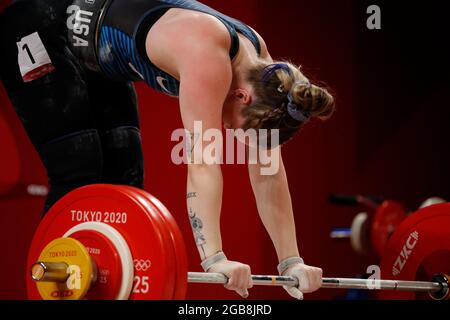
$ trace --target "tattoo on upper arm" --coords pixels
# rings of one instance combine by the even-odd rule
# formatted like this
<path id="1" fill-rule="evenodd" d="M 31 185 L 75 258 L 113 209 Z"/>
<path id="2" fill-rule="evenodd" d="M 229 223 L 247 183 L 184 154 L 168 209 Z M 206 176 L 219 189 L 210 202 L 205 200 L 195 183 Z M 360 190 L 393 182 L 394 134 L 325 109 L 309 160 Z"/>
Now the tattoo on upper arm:
<path id="1" fill-rule="evenodd" d="M 189 216 L 194 235 L 195 240 L 196 244 L 201 250 L 202 260 L 206 259 L 206 254 L 204 248 L 206 241 L 205 237 L 202 232 L 203 227 L 203 223 L 201 219 L 197 217 L 197 215 L 192 208 L 189 208 Z"/>
<path id="2" fill-rule="evenodd" d="M 191 158 L 194 151 L 195 147 L 199 140 L 200 136 L 200 134 L 198 133 L 189 133 L 190 137 L 190 139 L 187 139 L 187 149 L 188 157 Z"/>

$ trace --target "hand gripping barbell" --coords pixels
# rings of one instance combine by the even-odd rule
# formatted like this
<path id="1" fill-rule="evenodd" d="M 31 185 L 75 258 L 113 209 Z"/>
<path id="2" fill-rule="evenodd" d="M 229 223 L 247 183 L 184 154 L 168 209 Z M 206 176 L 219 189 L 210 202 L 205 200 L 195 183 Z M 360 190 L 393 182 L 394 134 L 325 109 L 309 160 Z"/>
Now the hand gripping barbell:
<path id="1" fill-rule="evenodd" d="M 28 261 L 32 273 L 27 275 L 28 294 L 31 299 L 154 299 L 180 299 L 185 297 L 187 283 L 227 284 L 228 278 L 221 274 L 187 272 L 186 254 L 181 233 L 169 212 L 159 201 L 144 191 L 128 187 L 103 185 L 95 185 L 81 188 L 71 193 L 59 201 L 50 211 L 39 227 L 33 240 Z M 426 292 L 435 300 L 449 299 L 449 277 L 441 273 L 436 275 L 429 281 L 397 280 L 374 280 L 335 278 L 323 278 L 322 288 L 376 289 L 393 291 Z M 297 280 L 291 277 L 258 275 L 251 276 L 255 285 L 283 286 L 298 286 Z M 445 204 L 445 208 L 450 218 L 450 206 Z"/>

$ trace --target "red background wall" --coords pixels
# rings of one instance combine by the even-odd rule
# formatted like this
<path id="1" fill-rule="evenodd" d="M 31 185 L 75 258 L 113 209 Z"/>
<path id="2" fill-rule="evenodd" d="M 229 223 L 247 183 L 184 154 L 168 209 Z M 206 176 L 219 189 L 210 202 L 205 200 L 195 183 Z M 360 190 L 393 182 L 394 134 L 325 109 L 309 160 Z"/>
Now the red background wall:
<path id="1" fill-rule="evenodd" d="M 288 58 L 303 66 L 307 74 L 328 84 L 337 93 L 338 111 L 327 123 L 315 122 L 308 125 L 297 138 L 282 148 L 292 195 L 301 253 L 307 263 L 322 267 L 326 276 L 351 277 L 364 272 L 367 266 L 378 262 L 374 256 L 361 257 L 351 251 L 348 242 L 330 240 L 328 234 L 333 227 L 349 225 L 356 211 L 327 204 L 327 196 L 333 192 L 373 194 L 401 200 L 412 210 L 428 196 L 438 195 L 450 199 L 449 168 L 450 152 L 448 146 L 450 112 L 448 94 L 450 88 L 448 51 L 443 44 L 445 12 L 441 1 L 433 9 L 406 7 L 400 2 L 377 1 L 382 7 L 383 30 L 369 31 L 365 26 L 367 2 L 353 0 L 329 1 L 261 0 L 231 1 L 205 0 L 204 2 L 253 26 L 265 39 L 273 58 Z M 4 243 L 0 266 L 2 273 L 11 275 L 0 282 L 0 298 L 10 299 L 25 298 L 24 266 L 28 245 L 38 221 L 43 198 L 25 196 L 19 191 L 22 185 L 46 183 L 42 167 L 4 93 L 0 89 L 0 141 L 3 151 L 0 161 L 0 243 Z M 169 140 L 173 129 L 181 127 L 177 101 L 158 94 L 138 83 L 146 170 L 146 189 L 165 203 L 177 220 L 185 235 L 192 272 L 199 270 L 199 260 L 191 233 L 185 207 L 186 167 L 171 164 L 170 152 L 174 144 Z M 225 250 L 230 258 L 249 263 L 254 273 L 274 273 L 277 262 L 271 242 L 259 221 L 245 166 L 234 165 L 223 167 L 225 184 L 222 226 Z M 235 298 L 234 294 L 206 285 L 189 287 L 188 299 Z M 253 288 L 250 299 L 284 299 L 288 296 L 280 288 Z M 312 299 L 337 298 L 343 291 L 322 290 L 308 297 Z"/>

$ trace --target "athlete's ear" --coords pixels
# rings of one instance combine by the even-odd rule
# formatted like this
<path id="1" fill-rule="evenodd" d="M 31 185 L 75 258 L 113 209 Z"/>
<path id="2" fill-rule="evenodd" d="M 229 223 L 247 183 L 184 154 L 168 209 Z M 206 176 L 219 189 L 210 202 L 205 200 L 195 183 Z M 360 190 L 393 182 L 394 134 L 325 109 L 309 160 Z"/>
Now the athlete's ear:
<path id="1" fill-rule="evenodd" d="M 242 89 L 237 89 L 234 91 L 234 95 L 237 100 L 239 100 L 240 103 L 246 105 L 250 105 L 252 102 L 252 96 L 248 90 Z"/>

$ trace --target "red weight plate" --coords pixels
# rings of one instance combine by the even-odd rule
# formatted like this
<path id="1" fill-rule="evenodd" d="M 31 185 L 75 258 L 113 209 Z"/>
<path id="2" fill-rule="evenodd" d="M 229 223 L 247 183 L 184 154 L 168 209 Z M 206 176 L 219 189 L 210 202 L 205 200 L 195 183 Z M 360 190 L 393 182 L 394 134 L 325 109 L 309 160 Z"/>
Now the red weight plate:
<path id="1" fill-rule="evenodd" d="M 173 288 L 166 284 L 175 282 L 175 272 L 169 265 L 167 257 L 167 250 L 159 223 L 141 202 L 141 196 L 128 187 L 107 185 L 92 185 L 77 189 L 64 197 L 53 206 L 39 226 L 33 239 L 28 258 L 28 269 L 34 263 L 45 245 L 54 239 L 60 237 L 68 230 L 77 225 L 87 222 L 101 222 L 112 226 L 121 234 L 128 244 L 135 262 L 135 281 L 130 298 L 142 300 L 151 299 L 171 299 L 173 294 Z M 39 299 L 35 284 L 27 273 L 27 291 L 30 299 Z"/>
<path id="2" fill-rule="evenodd" d="M 173 299 L 178 300 L 184 299 L 187 291 L 187 257 L 183 237 L 175 220 L 165 206 L 158 200 L 146 191 L 139 189 L 135 189 L 135 191 L 140 193 L 146 201 L 147 205 L 153 208 L 159 214 L 162 219 L 170 238 L 167 243 L 170 243 L 174 259 L 174 268 L 176 275 L 175 285 Z"/>
<path id="3" fill-rule="evenodd" d="M 407 216 L 406 212 L 402 204 L 398 202 L 394 201 L 384 201 L 377 209 L 374 216 L 372 220 L 371 231 L 370 231 L 372 247 L 378 256 L 382 256 L 389 239 L 400 224 Z"/>
<path id="4" fill-rule="evenodd" d="M 87 249 L 96 266 L 97 272 L 97 278 L 95 282 L 91 287 L 88 293 L 85 297 L 88 300 L 115 300 L 121 287 L 122 274 L 122 270 L 120 257 L 115 247 L 107 237 L 99 232 L 91 230 L 84 230 L 82 231 L 78 231 L 70 235 L 70 238 L 73 238 L 81 242 Z"/>
<path id="5" fill-rule="evenodd" d="M 442 273 L 446 273 L 441 270 L 447 266 L 447 273 L 450 268 L 450 247 L 449 250 L 442 250 L 434 252 L 424 258 L 416 273 L 415 279 L 419 281 L 430 281 L 435 274 Z M 426 293 L 417 292 L 415 295 L 416 299 L 422 300 L 426 299 L 430 299 L 430 296 Z"/>
<path id="6" fill-rule="evenodd" d="M 175 251 L 175 255 L 177 268 L 177 273 L 174 297 L 175 300 L 181 300 L 185 299 L 188 284 L 187 282 L 188 266 L 188 262 L 185 244 L 183 236 L 181 231 L 176 221 L 167 208 L 157 198 L 146 192 L 140 190 L 150 203 L 155 206 L 163 218 L 170 232 L 171 240 Z"/>
<path id="7" fill-rule="evenodd" d="M 139 194 L 139 200 L 141 204 L 145 207 L 149 214 L 151 214 L 155 221 L 157 221 L 160 226 L 161 234 L 163 238 L 166 251 L 166 257 L 167 267 L 171 273 L 171 277 L 167 279 L 166 284 L 167 288 L 171 288 L 172 292 L 171 297 L 166 299 L 173 299 L 177 284 L 177 259 L 176 261 L 177 252 L 175 252 L 170 230 L 158 209 L 148 200 L 148 193 L 140 189 L 131 187 L 126 187 L 135 194 Z M 135 268 L 135 272 L 137 271 Z"/>
<path id="8" fill-rule="evenodd" d="M 430 281 L 434 273 L 449 273 L 450 269 L 450 204 L 446 203 L 425 208 L 413 214 L 403 221 L 389 241 L 382 258 L 381 265 L 381 275 L 383 279 L 404 280 Z M 425 295 L 410 291 L 401 292 L 399 291 L 379 291 L 379 297 L 383 299 L 414 299 L 428 297 Z"/>

